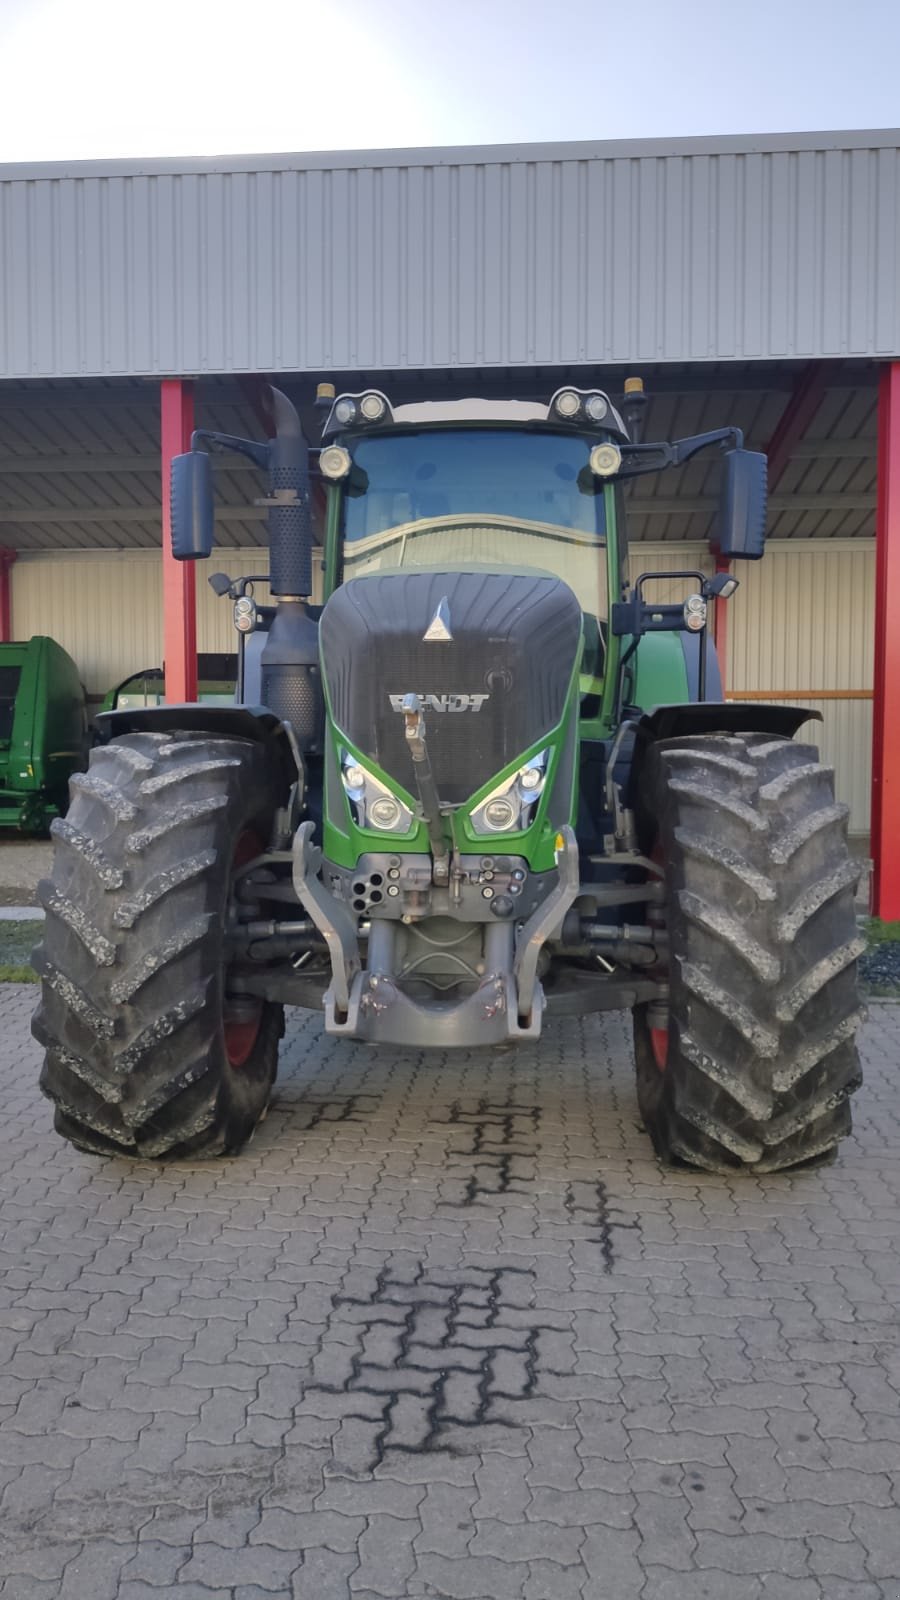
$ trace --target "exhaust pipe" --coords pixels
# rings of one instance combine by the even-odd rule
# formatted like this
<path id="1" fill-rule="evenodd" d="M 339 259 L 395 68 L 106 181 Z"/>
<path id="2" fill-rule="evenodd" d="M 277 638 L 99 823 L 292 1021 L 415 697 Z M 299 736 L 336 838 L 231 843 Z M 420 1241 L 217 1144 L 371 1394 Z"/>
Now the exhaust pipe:
<path id="1" fill-rule="evenodd" d="M 270 589 L 278 598 L 309 599 L 312 587 L 312 539 L 308 447 L 296 408 L 284 393 L 270 385 L 271 411 L 276 433 L 269 446 L 268 532 L 270 548 Z"/>
<path id="2" fill-rule="evenodd" d="M 301 753 L 306 753 L 320 741 L 324 713 L 319 664 L 317 623 L 308 614 L 307 603 L 312 591 L 312 533 L 308 449 L 297 410 L 282 391 L 270 386 L 270 404 L 276 433 L 268 448 L 267 524 L 270 552 L 270 589 L 278 604 L 261 658 L 262 695 L 265 704 L 294 730 Z"/>

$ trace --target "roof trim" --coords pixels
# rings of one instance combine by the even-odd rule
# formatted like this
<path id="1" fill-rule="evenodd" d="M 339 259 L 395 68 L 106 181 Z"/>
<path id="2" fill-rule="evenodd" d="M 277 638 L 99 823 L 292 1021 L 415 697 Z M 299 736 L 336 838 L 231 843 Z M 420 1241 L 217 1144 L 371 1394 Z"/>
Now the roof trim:
<path id="1" fill-rule="evenodd" d="M 45 180 L 263 172 L 461 166 L 565 161 L 664 158 L 700 155 L 725 155 L 900 148 L 900 128 L 747 134 L 648 139 L 394 148 L 379 150 L 278 153 L 224 154 L 203 158 L 129 158 L 114 160 L 58 161 L 27 163 L 0 163 L 0 182 Z"/>

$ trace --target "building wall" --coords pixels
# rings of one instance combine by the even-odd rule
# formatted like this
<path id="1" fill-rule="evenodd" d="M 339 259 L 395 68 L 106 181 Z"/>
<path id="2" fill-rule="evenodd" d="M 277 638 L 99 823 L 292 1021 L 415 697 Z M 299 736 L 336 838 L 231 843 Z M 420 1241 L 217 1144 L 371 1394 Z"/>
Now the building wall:
<path id="1" fill-rule="evenodd" d="M 838 794 L 851 805 L 851 830 L 868 831 L 872 702 L 847 691 L 871 692 L 874 595 L 874 540 L 832 540 L 812 542 L 772 542 L 763 562 L 734 565 L 741 586 L 729 605 L 726 687 L 729 694 L 767 692 L 772 697 L 822 712 L 824 723 L 810 723 L 803 735 L 820 745 L 824 758 L 836 767 Z M 13 630 L 16 638 L 49 632 L 74 656 L 90 694 L 100 696 L 131 672 L 161 662 L 161 570 L 159 552 L 21 557 L 13 569 Z M 264 551 L 228 551 L 197 573 L 198 649 L 205 652 L 234 649 L 230 602 L 216 598 L 204 579 L 219 563 L 232 577 L 265 567 Z M 697 567 L 708 572 L 711 564 L 705 546 L 644 544 L 632 550 L 632 577 L 643 571 Z M 686 592 L 691 585 L 673 583 L 657 590 L 660 600 Z"/>

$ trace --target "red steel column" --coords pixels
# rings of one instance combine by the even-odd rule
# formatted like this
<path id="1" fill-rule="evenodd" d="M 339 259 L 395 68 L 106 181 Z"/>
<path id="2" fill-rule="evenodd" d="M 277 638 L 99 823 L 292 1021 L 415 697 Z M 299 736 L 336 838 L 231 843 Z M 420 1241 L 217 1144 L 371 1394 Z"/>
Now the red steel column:
<path id="1" fill-rule="evenodd" d="M 9 642 L 12 638 L 11 570 L 17 558 L 17 552 L 13 549 L 0 546 L 0 642 Z"/>
<path id="2" fill-rule="evenodd" d="M 189 451 L 194 423 L 193 384 L 187 380 L 172 379 L 161 382 L 162 537 L 163 553 L 163 650 L 165 673 L 165 697 L 168 704 L 197 700 L 197 680 L 195 565 L 192 561 L 177 561 L 171 552 L 170 480 L 172 456 Z"/>
<path id="3" fill-rule="evenodd" d="M 887 920 L 900 919 L 900 360 L 884 366 L 879 387 L 876 537 L 876 578 L 871 847 L 874 862 L 873 913 Z"/>

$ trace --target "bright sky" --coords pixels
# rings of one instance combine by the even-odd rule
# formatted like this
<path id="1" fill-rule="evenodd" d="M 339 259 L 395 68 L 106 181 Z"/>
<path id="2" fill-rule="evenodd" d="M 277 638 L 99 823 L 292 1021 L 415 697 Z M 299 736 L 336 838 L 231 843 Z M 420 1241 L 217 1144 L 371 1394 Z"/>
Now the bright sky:
<path id="1" fill-rule="evenodd" d="M 900 123 L 900 3 L 896 0 L 657 0 L 258 0 L 139 0 L 0 0 L 0 162 L 378 148 L 402 146 L 885 127 Z"/>

